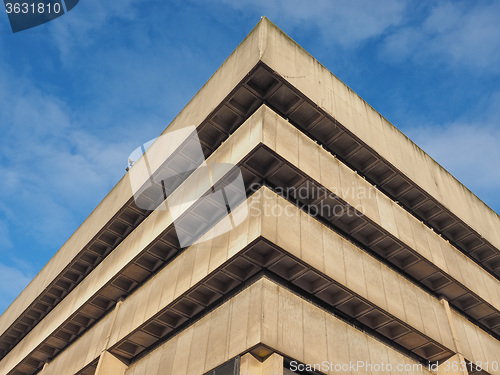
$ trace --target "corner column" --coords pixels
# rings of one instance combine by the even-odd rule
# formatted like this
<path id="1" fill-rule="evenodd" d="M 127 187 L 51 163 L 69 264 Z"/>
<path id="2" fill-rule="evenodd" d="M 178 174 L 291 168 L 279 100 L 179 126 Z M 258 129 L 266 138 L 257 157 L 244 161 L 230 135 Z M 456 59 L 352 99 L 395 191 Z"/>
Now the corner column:
<path id="1" fill-rule="evenodd" d="M 439 375 L 468 375 L 467 366 L 464 366 L 465 362 L 465 358 L 463 356 L 460 344 L 455 326 L 453 320 L 449 303 L 444 297 L 440 300 L 444 307 L 446 314 L 454 345 L 454 349 L 456 354 L 443 363 L 440 364 L 437 373 Z"/>
<path id="2" fill-rule="evenodd" d="M 125 374 L 126 370 L 129 369 L 127 365 L 108 351 L 109 341 L 114 328 L 116 319 L 117 313 L 123 301 L 124 300 L 119 300 L 116 305 L 113 311 L 113 318 L 109 327 L 107 334 L 105 343 L 104 348 L 100 355 L 98 364 L 96 370 L 95 375 L 121 375 Z"/>
<path id="3" fill-rule="evenodd" d="M 248 353 L 241 357 L 240 366 L 240 375 L 283 375 L 284 370 L 283 367 L 283 357 L 278 354 L 274 353 L 261 363 L 258 359 L 256 359 L 252 354 Z"/>

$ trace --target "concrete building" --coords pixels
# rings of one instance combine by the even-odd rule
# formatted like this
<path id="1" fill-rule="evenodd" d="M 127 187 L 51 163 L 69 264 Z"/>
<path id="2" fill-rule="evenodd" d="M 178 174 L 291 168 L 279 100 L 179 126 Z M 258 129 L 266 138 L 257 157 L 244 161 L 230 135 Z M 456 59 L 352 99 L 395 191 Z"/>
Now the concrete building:
<path id="1" fill-rule="evenodd" d="M 0 374 L 192 375 L 349 374 L 500 374 L 500 217 L 272 23 L 264 17 L 138 161 L 132 167 L 0 318 Z M 181 134 L 179 143 L 171 141 Z"/>

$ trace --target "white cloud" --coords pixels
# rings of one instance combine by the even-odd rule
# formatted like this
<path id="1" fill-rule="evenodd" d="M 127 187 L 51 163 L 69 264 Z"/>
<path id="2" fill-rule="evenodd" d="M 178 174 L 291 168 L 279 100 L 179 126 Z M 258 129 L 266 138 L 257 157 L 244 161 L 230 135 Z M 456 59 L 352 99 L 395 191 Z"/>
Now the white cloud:
<path id="1" fill-rule="evenodd" d="M 468 123 L 455 123 L 440 127 L 432 126 L 416 127 L 407 131 L 408 135 L 432 157 L 481 199 L 498 211 L 500 206 L 497 195 L 500 184 L 500 170 L 497 165 L 500 158 L 500 149 L 497 144 L 500 137 L 500 130 L 499 126 Z"/>
<path id="2" fill-rule="evenodd" d="M 389 59 L 400 62 L 406 59 L 425 64 L 437 61 L 456 66 L 464 66 L 475 69 L 485 69 L 495 72 L 500 71 L 500 22 L 500 2 L 470 2 L 465 1 L 445 2 L 432 2 L 427 5 L 409 1 L 385 0 L 375 2 L 368 0 L 351 1 L 331 0 L 315 0 L 306 2 L 299 0 L 243 0 L 239 1 L 225 0 L 217 0 L 222 4 L 242 12 L 266 16 L 278 24 L 294 29 L 315 31 L 325 44 L 339 44 L 345 47 L 356 47 L 376 38 L 382 38 L 380 56 L 385 60 Z"/>
<path id="3" fill-rule="evenodd" d="M 10 238 L 9 230 L 7 225 L 4 221 L 0 221 L 0 254 L 4 250 L 12 247 L 12 242 Z"/>
<path id="4" fill-rule="evenodd" d="M 11 215 L 8 226 L 25 228 L 27 236 L 31 236 L 45 245 L 50 244 L 52 253 L 69 236 L 125 172 L 128 154 L 139 145 L 161 132 L 168 123 L 168 113 L 175 102 L 185 103 L 185 85 L 178 82 L 185 79 L 168 69 L 169 64 L 185 65 L 184 61 L 203 65 L 195 52 L 186 46 L 173 50 L 167 36 L 159 35 L 152 41 L 148 31 L 148 22 L 135 25 L 141 32 L 135 41 L 117 38 L 115 45 L 101 39 L 109 35 L 105 30 L 115 21 L 123 22 L 138 15 L 131 0 L 107 3 L 90 0 L 82 2 L 69 13 L 47 25 L 47 34 L 40 34 L 47 46 L 56 47 L 62 56 L 63 66 L 59 65 L 57 55 L 51 57 L 51 62 L 74 80 L 66 86 L 55 87 L 30 69 L 22 71 L 0 60 L 0 124 L 2 131 L 0 142 L 0 173 L 3 180 L 0 186 L 0 194 L 5 207 L 11 210 L 22 210 L 23 215 Z M 72 94 L 72 83 L 78 90 L 87 91 L 82 96 Z M 118 33 L 126 24 L 119 27 L 111 27 L 110 32 Z M 76 105 L 64 96 L 77 97 Z M 0 211 L 0 218 L 7 213 Z"/>
<path id="5" fill-rule="evenodd" d="M 90 0 L 82 1 L 72 10 L 55 22 L 51 22 L 49 29 L 59 49 L 62 59 L 67 62 L 73 48 L 80 48 L 90 46 L 97 42 L 102 42 L 96 37 L 103 34 L 99 32 L 103 28 L 110 27 L 110 23 L 115 19 L 131 20 L 138 13 L 133 8 L 134 0 L 106 1 Z"/>
<path id="6" fill-rule="evenodd" d="M 465 2 L 441 2 L 432 7 L 426 17 L 411 25 L 406 24 L 387 35 L 380 55 L 394 58 L 399 61 L 409 58 L 414 62 L 427 63 L 434 60 L 453 66 L 463 66 L 475 69 L 484 69 L 494 72 L 500 72 L 500 24 L 498 20 L 500 16 L 500 2 Z"/>
<path id="7" fill-rule="evenodd" d="M 380 0 L 376 2 L 369 0 L 348 1 L 336 0 L 315 0 L 311 1 L 293 0 L 280 0 L 276 1 L 260 0 L 244 0 L 240 1 L 226 0 L 218 0 L 226 5 L 242 11 L 251 11 L 267 17 L 272 21 L 280 24 L 288 23 L 291 27 L 313 28 L 321 35 L 327 44 L 337 43 L 346 46 L 352 47 L 367 39 L 380 36 L 390 27 L 398 24 L 402 21 L 407 5 L 407 1 L 391 0 Z"/>
<path id="8" fill-rule="evenodd" d="M 0 314 L 10 305 L 19 293 L 26 287 L 33 277 L 31 274 L 24 272 L 19 269 L 11 267 L 5 265 L 0 263 Z"/>
<path id="9" fill-rule="evenodd" d="M 3 180 L 0 186 L 0 195 L 3 203 L 0 209 L 0 217 L 8 215 L 9 221 L 8 225 L 23 229 L 26 234 L 45 244 L 53 245 L 54 252 L 65 238 L 74 231 L 90 207 L 94 207 L 110 188 L 124 174 L 128 152 L 135 147 L 134 140 L 128 140 L 115 132 L 113 139 L 104 139 L 92 133 L 92 127 L 84 127 L 70 107 L 61 99 L 41 90 L 37 85 L 21 77 L 10 78 L 6 67 L 2 79 L 4 83 L 0 88 L 0 122 L 4 124 L 2 129 L 3 135 L 0 141 L 0 172 Z M 6 236 L 3 245 L 7 246 L 11 242 Z M 12 211 L 24 213 L 12 215 Z M 0 225 L 0 237 L 3 230 Z"/>

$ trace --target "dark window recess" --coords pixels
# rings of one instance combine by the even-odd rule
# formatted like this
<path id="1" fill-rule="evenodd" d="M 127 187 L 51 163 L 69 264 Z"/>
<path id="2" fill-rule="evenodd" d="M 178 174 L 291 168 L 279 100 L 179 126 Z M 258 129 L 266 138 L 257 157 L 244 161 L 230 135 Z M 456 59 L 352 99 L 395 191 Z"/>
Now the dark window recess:
<path id="1" fill-rule="evenodd" d="M 204 374 L 205 375 L 239 375 L 240 373 L 240 357 L 238 356 L 210 371 Z"/>

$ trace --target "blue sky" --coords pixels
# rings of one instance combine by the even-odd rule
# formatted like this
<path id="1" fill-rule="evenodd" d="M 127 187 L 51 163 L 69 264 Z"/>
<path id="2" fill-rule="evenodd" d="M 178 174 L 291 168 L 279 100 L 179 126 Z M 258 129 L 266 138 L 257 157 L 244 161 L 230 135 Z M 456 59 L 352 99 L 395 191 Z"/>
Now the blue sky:
<path id="1" fill-rule="evenodd" d="M 8 306 L 22 289 L 69 237 L 124 173 L 128 154 L 140 144 L 158 135 L 202 86 L 263 15 L 267 16 L 389 120 L 398 127 L 496 211 L 500 212 L 499 186 L 500 128 L 500 1 L 431 1 L 371 0 L 347 1 L 250 0 L 116 1 L 81 0 L 79 5 L 66 15 L 44 25 L 12 35 L 6 14 L 0 18 L 0 248 L 0 313 Z"/>

